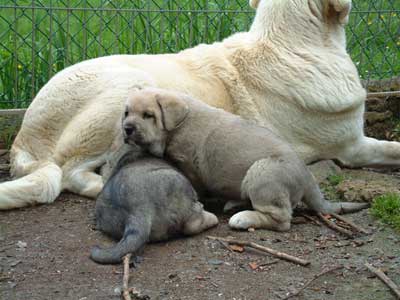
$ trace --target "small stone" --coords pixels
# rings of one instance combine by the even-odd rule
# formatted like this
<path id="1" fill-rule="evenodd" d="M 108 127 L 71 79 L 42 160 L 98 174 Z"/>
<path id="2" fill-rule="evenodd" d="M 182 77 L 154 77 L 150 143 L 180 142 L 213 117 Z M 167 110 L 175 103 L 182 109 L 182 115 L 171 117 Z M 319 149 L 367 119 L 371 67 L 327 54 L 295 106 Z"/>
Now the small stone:
<path id="1" fill-rule="evenodd" d="M 114 290 L 114 294 L 120 296 L 122 292 L 122 291 L 121 287 L 116 287 Z"/>
<path id="2" fill-rule="evenodd" d="M 215 259 L 211 259 L 207 261 L 209 262 L 208 263 L 212 265 L 219 265 L 223 264 L 223 261 L 221 260 Z"/>
<path id="3" fill-rule="evenodd" d="M 27 247 L 27 243 L 22 241 L 18 241 L 17 243 L 17 247 L 23 250 Z"/>

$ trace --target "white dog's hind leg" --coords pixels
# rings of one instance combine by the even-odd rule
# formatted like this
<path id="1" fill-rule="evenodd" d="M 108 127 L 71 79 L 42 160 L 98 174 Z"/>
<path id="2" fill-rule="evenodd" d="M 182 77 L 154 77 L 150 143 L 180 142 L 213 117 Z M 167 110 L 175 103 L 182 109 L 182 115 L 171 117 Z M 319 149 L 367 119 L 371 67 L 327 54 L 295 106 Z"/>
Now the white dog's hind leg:
<path id="1" fill-rule="evenodd" d="M 102 159 L 96 159 L 90 161 L 84 162 L 77 160 L 72 161 L 64 165 L 63 170 L 65 175 L 63 179 L 63 188 L 70 191 L 80 195 L 94 199 L 99 194 L 103 187 L 103 181 L 101 176 L 95 173 L 96 168 L 100 167 L 104 163 Z"/>
<path id="2" fill-rule="evenodd" d="M 54 201 L 61 192 L 62 172 L 61 168 L 54 163 L 50 162 L 45 162 L 38 166 L 37 170 L 33 171 L 32 173 L 15 180 L 6 182 L 0 184 L 0 210 L 7 209 L 11 209 L 23 207 L 30 205 L 42 203 L 50 203 Z"/>
<path id="3" fill-rule="evenodd" d="M 353 143 L 353 144 L 346 147 L 339 153 L 338 158 L 345 166 L 352 167 L 391 167 L 395 168 L 400 167 L 400 143 L 398 142 L 383 141 L 363 136 L 363 137 Z"/>

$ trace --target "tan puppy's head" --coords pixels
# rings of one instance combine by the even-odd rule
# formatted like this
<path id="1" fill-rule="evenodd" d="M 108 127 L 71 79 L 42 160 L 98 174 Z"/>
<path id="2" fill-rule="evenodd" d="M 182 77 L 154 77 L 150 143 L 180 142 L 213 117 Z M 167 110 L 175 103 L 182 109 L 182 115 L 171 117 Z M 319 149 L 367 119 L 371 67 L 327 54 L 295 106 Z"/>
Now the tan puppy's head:
<path id="1" fill-rule="evenodd" d="M 186 96 L 171 91 L 152 88 L 147 88 L 142 90 L 133 92 L 127 99 L 126 107 L 122 122 L 122 129 L 125 143 L 132 144 L 137 144 L 155 156 L 162 157 L 164 154 L 168 133 L 180 126 L 184 121 L 189 111 L 189 107 L 183 99 Z"/>

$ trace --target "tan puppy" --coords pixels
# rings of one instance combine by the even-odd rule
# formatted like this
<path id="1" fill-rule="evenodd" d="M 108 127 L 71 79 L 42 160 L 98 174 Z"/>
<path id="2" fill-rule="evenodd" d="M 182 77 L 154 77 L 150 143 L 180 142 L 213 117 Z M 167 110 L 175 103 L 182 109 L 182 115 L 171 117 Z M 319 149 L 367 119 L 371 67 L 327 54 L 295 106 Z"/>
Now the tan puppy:
<path id="1" fill-rule="evenodd" d="M 349 212 L 359 210 L 368 205 L 357 203 L 330 203 L 324 199 L 316 183 L 304 163 L 286 143 L 266 128 L 254 125 L 239 117 L 219 109 L 213 108 L 188 96 L 165 90 L 149 88 L 132 93 L 128 99 L 123 123 L 125 142 L 139 144 L 153 154 L 160 157 L 165 156 L 176 164 L 191 181 L 198 190 L 206 190 L 215 195 L 238 201 L 250 201 L 254 209 L 240 212 L 231 217 L 229 224 L 232 228 L 245 229 L 252 227 L 284 231 L 289 230 L 293 208 L 302 200 L 312 209 L 318 212 Z"/>

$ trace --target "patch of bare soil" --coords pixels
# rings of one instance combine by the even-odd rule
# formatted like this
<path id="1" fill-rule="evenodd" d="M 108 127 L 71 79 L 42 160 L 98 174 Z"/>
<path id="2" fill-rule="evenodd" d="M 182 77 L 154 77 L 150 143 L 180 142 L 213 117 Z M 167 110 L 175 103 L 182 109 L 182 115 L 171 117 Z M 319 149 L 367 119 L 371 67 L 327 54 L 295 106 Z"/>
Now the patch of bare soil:
<path id="1" fill-rule="evenodd" d="M 364 116 L 365 122 L 365 132 L 367 136 L 373 137 L 379 139 L 391 140 L 396 141 L 400 141 L 400 97 L 392 96 L 394 97 L 380 98 L 373 98 L 369 99 L 366 103 L 366 112 Z"/>
<path id="2" fill-rule="evenodd" d="M 291 299 L 347 299 L 355 300 L 396 299 L 383 283 L 363 267 L 367 261 L 385 271 L 394 282 L 400 285 L 400 235 L 389 228 L 382 226 L 370 216 L 367 210 L 347 216 L 352 220 L 373 233 L 369 235 L 348 239 L 322 225 L 307 221 L 300 224 L 294 224 L 289 232 L 281 233 L 264 230 L 249 232 L 231 231 L 226 224 L 229 216 L 221 213 L 219 207 L 213 209 L 219 216 L 220 226 L 194 237 L 178 239 L 167 242 L 147 245 L 137 259 L 136 267 L 131 268 L 130 285 L 151 299 L 237 299 L 283 299 L 287 294 L 300 288 L 317 273 L 340 264 L 345 267 L 318 278 L 298 296 Z M 103 266 L 93 262 L 88 258 L 92 245 L 109 245 L 113 242 L 94 229 L 94 201 L 64 192 L 54 204 L 0 212 L 0 299 L 119 299 L 118 290 L 122 283 L 122 265 Z M 311 261 L 311 266 L 302 267 L 247 248 L 243 253 L 230 251 L 219 242 L 207 239 L 207 235 L 225 237 L 229 236 L 258 243 Z M 394 176 L 394 181 L 399 187 L 400 179 Z"/>

